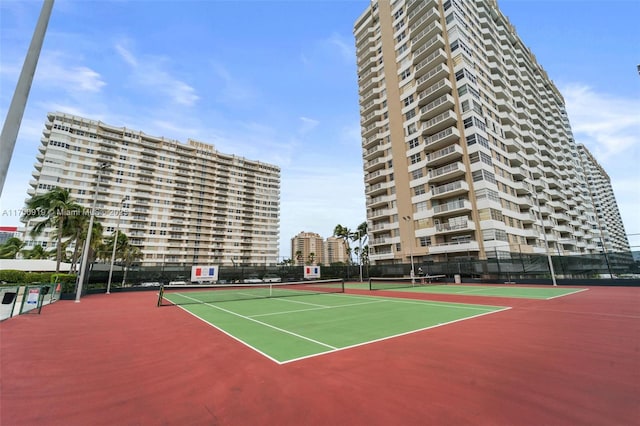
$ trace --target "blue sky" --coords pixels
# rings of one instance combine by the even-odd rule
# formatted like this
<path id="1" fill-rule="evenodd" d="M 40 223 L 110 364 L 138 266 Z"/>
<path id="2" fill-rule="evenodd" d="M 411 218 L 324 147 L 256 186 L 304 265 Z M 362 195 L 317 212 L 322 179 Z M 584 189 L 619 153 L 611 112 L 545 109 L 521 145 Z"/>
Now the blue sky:
<path id="1" fill-rule="evenodd" d="M 54 9 L 0 204 L 0 211 L 22 208 L 47 111 L 63 111 L 184 141 L 190 138 L 214 144 L 219 151 L 279 165 L 282 170 L 280 255 L 290 257 L 290 238 L 303 230 L 329 237 L 337 223 L 354 228 L 366 218 L 361 152 L 353 24 L 369 2 L 363 1 L 93 1 L 57 0 Z M 499 5 L 564 95 L 576 140 L 589 148 L 611 176 L 627 234 L 640 233 L 640 77 L 635 69 L 640 60 L 640 33 L 635 29 L 640 12 L 640 1 L 535 1 L 501 0 Z M 0 116 L 4 119 L 42 2 L 38 1 L 3 0 L 0 4 Z M 0 226 L 20 225 L 17 216 L 0 215 Z M 630 238 L 631 245 L 640 249 L 640 235 Z"/>

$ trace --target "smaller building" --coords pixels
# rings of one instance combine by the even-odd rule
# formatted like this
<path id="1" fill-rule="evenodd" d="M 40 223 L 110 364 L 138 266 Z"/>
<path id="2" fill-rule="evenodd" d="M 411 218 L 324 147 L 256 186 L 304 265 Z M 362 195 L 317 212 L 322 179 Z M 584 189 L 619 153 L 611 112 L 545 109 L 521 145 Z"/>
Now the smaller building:
<path id="1" fill-rule="evenodd" d="M 9 238 L 16 237 L 21 238 L 18 234 L 18 229 L 17 227 L 5 226 L 0 226 L 0 244 L 4 244 Z"/>
<path id="2" fill-rule="evenodd" d="M 303 231 L 291 239 L 291 257 L 295 265 L 314 265 L 325 264 L 325 258 L 324 239 L 317 233 Z"/>
<path id="3" fill-rule="evenodd" d="M 325 245 L 325 256 L 326 264 L 330 264 L 341 263 L 345 264 L 349 263 L 348 260 L 348 255 L 346 243 L 343 239 L 333 236 L 326 238 Z"/>

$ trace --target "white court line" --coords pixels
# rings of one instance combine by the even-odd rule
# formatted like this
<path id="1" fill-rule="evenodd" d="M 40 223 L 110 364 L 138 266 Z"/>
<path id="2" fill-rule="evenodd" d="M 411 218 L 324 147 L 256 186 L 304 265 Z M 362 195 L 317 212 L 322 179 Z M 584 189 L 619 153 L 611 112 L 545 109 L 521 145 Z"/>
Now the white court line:
<path id="1" fill-rule="evenodd" d="M 391 302 L 411 304 L 416 304 L 429 306 L 444 307 L 448 307 L 461 309 L 476 310 L 485 311 L 489 309 L 495 308 L 497 306 L 488 306 L 476 305 L 461 303 L 435 302 L 429 302 L 424 300 L 416 299 L 390 298 L 386 297 L 374 296 L 365 296 L 344 294 L 332 294 L 333 297 L 353 297 L 373 299 L 381 299 L 386 300 Z"/>
<path id="2" fill-rule="evenodd" d="M 301 339 L 306 340 L 319 345 L 327 347 L 331 349 L 337 349 L 336 347 L 327 344 L 298 334 L 263 322 L 234 312 L 215 305 L 210 303 L 203 303 L 204 305 L 209 306 L 222 311 L 239 317 L 259 324 L 268 327 L 286 334 L 292 335 Z M 193 300 L 198 302 L 202 302 L 197 299 L 181 294 L 182 296 Z"/>
<path id="3" fill-rule="evenodd" d="M 306 302 L 301 301 L 291 300 L 285 298 L 277 297 L 273 297 L 275 298 L 270 298 L 270 300 L 279 301 L 284 301 L 292 303 L 296 303 L 301 304 L 313 306 L 320 307 L 324 308 L 328 306 L 324 305 L 323 305 Z"/>
<path id="4" fill-rule="evenodd" d="M 386 300 L 380 300 L 376 301 L 366 302 L 360 303 L 348 304 L 332 306 L 315 305 L 319 307 L 313 308 L 303 309 L 287 311 L 281 311 L 269 313 L 252 315 L 248 316 L 248 318 L 252 318 L 266 316 L 270 316 L 284 314 L 300 312 L 304 312 L 318 310 L 329 309 L 333 309 L 351 306 L 355 306 L 371 304 L 389 302 Z"/>
<path id="5" fill-rule="evenodd" d="M 267 358 L 280 365 L 335 352 L 366 345 L 442 326 L 482 316 L 500 312 L 511 309 L 511 307 L 504 307 L 504 308 L 481 313 L 471 316 L 409 331 L 372 340 L 344 347 L 335 347 L 295 333 L 291 332 L 234 312 L 219 307 L 209 303 L 203 303 L 196 299 L 180 293 L 175 294 L 194 300 L 203 304 L 268 327 L 320 345 L 330 349 L 301 357 L 291 359 L 284 361 L 280 361 L 262 351 L 212 323 L 191 312 L 182 306 L 177 305 L 190 314 L 220 331 L 224 334 L 259 353 Z M 373 296 L 368 296 L 344 294 L 331 293 L 331 297 L 345 297 L 353 299 L 360 299 L 369 300 L 373 303 L 378 302 L 390 302 L 442 307 L 448 307 L 461 309 L 482 310 L 490 309 L 490 307 L 485 308 L 469 306 L 464 306 L 467 304 L 453 303 L 431 303 L 419 300 L 412 301 L 412 300 Z M 367 303 L 357 303 L 360 304 L 369 304 Z"/>
<path id="6" fill-rule="evenodd" d="M 483 313 L 443 323 L 397 334 L 357 344 L 339 348 L 329 351 L 309 355 L 302 357 L 296 358 L 281 362 L 277 362 L 281 365 L 317 356 L 353 348 L 363 346 L 382 341 L 431 329 L 478 317 L 500 312 L 511 309 L 511 307 L 506 307 L 502 309 Z"/>
<path id="7" fill-rule="evenodd" d="M 583 289 L 581 289 L 568 293 L 551 297 L 545 299 L 545 300 L 549 300 L 557 298 L 562 297 L 569 295 L 574 294 L 585 291 L 590 290 L 587 288 Z"/>

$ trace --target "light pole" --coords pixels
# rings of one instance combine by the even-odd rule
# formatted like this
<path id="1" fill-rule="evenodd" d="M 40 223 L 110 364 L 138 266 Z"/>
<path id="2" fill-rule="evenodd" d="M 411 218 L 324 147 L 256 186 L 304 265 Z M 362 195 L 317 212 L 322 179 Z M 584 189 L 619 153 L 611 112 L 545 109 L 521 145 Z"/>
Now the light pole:
<path id="1" fill-rule="evenodd" d="M 412 283 L 413 285 L 415 276 L 414 269 L 414 262 L 412 246 L 413 246 L 413 242 L 414 241 L 410 240 L 409 248 L 410 252 L 411 270 L 410 274 Z M 415 238 L 415 232 L 413 226 L 412 218 L 409 216 L 404 216 L 403 219 L 409 223 L 411 227 L 411 239 Z"/>
<path id="2" fill-rule="evenodd" d="M 112 252 L 110 267 L 109 272 L 108 283 L 107 287 L 106 294 L 110 294 L 110 288 L 112 280 L 112 274 L 114 265 L 116 248 L 121 217 L 122 210 L 125 202 L 129 199 L 129 196 L 125 196 L 121 201 L 121 205 L 118 214 L 117 224 L 114 236 Z"/>
<path id="3" fill-rule="evenodd" d="M 85 240 L 85 244 L 83 252 L 81 268 L 77 288 L 75 300 L 76 303 L 80 302 L 81 293 L 85 277 L 89 254 L 95 212 L 98 194 L 100 187 L 100 179 L 102 175 L 102 172 L 111 166 L 107 163 L 101 163 L 98 168 L 96 187 L 92 204 L 92 208 L 90 212 L 90 219 Z"/>
<path id="4" fill-rule="evenodd" d="M 542 228 L 542 232 L 544 237 L 545 248 L 553 285 L 553 286 L 557 286 L 556 278 L 552 260 L 549 250 L 549 247 L 545 228 L 544 223 L 542 216 L 541 209 L 539 201 L 538 193 L 534 183 L 532 186 L 533 192 L 536 200 L 536 204 L 538 211 Z"/>
<path id="5" fill-rule="evenodd" d="M 362 260 L 362 238 L 361 231 L 359 228 L 358 232 L 359 242 L 359 269 L 359 277 L 361 284 L 363 280 Z"/>
<path id="6" fill-rule="evenodd" d="M 0 152 L 2 152 L 0 159 L 0 194 L 2 194 L 6 178 L 23 116 L 42 47 L 46 31 L 52 11 L 54 0 L 45 0 L 40 13 L 14 92 L 0 135 Z"/>

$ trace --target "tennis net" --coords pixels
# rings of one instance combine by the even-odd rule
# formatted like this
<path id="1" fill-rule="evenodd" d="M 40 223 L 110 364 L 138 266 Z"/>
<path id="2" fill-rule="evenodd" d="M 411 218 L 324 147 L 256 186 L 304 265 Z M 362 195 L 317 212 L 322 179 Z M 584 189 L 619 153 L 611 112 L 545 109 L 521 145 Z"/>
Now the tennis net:
<path id="1" fill-rule="evenodd" d="M 157 306 L 214 303 L 230 301 L 297 296 L 330 293 L 344 293 L 344 279 L 331 279 L 329 280 L 306 281 L 286 283 L 233 284 L 213 285 L 164 285 L 160 289 Z"/>
<path id="2" fill-rule="evenodd" d="M 420 286 L 437 285 L 443 285 L 447 283 L 443 280 L 447 277 L 444 275 L 433 275 L 429 276 L 421 276 L 412 278 L 408 277 L 395 278 L 377 277 L 371 277 L 369 280 L 369 290 L 379 290 L 399 288 L 404 288 Z"/>

